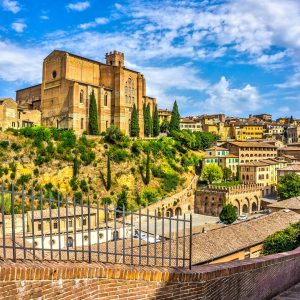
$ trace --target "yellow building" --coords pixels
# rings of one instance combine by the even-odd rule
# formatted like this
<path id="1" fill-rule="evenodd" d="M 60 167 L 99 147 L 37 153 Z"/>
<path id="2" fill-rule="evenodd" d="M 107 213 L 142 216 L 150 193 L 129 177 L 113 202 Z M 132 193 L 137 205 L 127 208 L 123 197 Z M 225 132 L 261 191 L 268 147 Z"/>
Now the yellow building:
<path id="1" fill-rule="evenodd" d="M 167 109 L 158 109 L 159 121 L 161 125 L 164 122 L 162 121 L 166 121 L 170 122 L 171 120 L 171 118 L 172 112 Z"/>
<path id="2" fill-rule="evenodd" d="M 17 129 L 23 127 L 36 125 L 40 125 L 41 121 L 41 112 L 35 109 L 31 110 L 22 107 L 17 104 L 13 99 L 9 98 L 0 99 L 0 131 L 3 130 L 3 131 L 9 128 L 13 128 Z"/>
<path id="3" fill-rule="evenodd" d="M 248 183 L 263 184 L 263 195 L 268 195 L 276 190 L 277 179 L 277 175 L 278 171 L 277 170 L 287 166 L 287 162 L 275 159 L 267 159 L 263 160 L 250 162 L 240 166 L 240 178 L 243 183 Z"/>
<path id="4" fill-rule="evenodd" d="M 191 118 L 181 118 L 180 121 L 180 129 L 183 130 L 190 130 L 194 132 L 195 131 L 202 131 L 202 126 L 201 122 L 195 120 Z"/>
<path id="5" fill-rule="evenodd" d="M 239 141 L 257 139 L 261 139 L 263 138 L 265 129 L 264 130 L 264 125 L 260 124 L 235 124 L 233 128 L 234 134 L 235 139 Z"/>
<path id="6" fill-rule="evenodd" d="M 204 132 L 207 132 L 212 133 L 219 136 L 221 140 L 227 141 L 225 140 L 231 139 L 232 135 L 232 129 L 230 125 L 227 125 L 223 122 L 218 122 L 220 123 L 212 124 L 203 124 L 202 127 Z"/>
<path id="7" fill-rule="evenodd" d="M 143 127 L 143 104 L 150 104 L 151 111 L 153 112 L 156 103 L 156 99 L 146 96 L 146 81 L 143 75 L 139 72 L 126 68 L 124 64 L 124 54 L 118 51 L 114 51 L 106 54 L 106 63 L 104 63 L 79 56 L 63 51 L 55 50 L 46 57 L 43 64 L 43 69 L 42 84 L 17 91 L 16 99 L 18 103 L 29 108 L 36 107 L 40 107 L 42 114 L 42 125 L 47 127 L 66 128 L 75 130 L 75 132 L 80 133 L 88 130 L 89 114 L 90 94 L 94 91 L 96 99 L 98 114 L 98 121 L 99 131 L 102 132 L 112 125 L 119 127 L 122 132 L 129 135 L 129 128 L 133 106 L 135 103 L 137 109 L 140 128 L 140 136 L 144 136 Z"/>

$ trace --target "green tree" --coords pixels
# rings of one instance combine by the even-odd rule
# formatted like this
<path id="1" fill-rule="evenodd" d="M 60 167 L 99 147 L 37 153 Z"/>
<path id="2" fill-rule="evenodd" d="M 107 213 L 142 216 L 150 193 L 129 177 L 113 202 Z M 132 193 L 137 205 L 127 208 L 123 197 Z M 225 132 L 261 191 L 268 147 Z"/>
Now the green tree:
<path id="1" fill-rule="evenodd" d="M 96 100 L 95 94 L 93 89 L 92 92 L 90 95 L 89 115 L 89 134 L 94 135 L 95 135 L 99 134 L 98 123 L 98 116 Z"/>
<path id="2" fill-rule="evenodd" d="M 283 230 L 276 232 L 265 239 L 263 243 L 263 254 L 268 255 L 283 252 L 290 251 L 300 246 L 300 222 L 298 222 L 288 227 Z"/>
<path id="3" fill-rule="evenodd" d="M 111 171 L 110 159 L 110 155 L 108 152 L 107 157 L 107 174 L 106 189 L 109 190 L 110 190 L 112 184 Z"/>
<path id="4" fill-rule="evenodd" d="M 224 205 L 220 214 L 219 217 L 222 222 L 226 224 L 231 224 L 235 221 L 237 220 L 237 213 L 235 207 L 231 204 L 226 204 L 228 205 Z"/>
<path id="5" fill-rule="evenodd" d="M 139 125 L 138 115 L 136 107 L 136 106 L 134 103 L 131 116 L 130 131 L 130 136 L 133 137 L 139 137 L 140 128 Z"/>
<path id="6" fill-rule="evenodd" d="M 73 178 L 76 178 L 79 173 L 80 166 L 80 162 L 77 156 L 75 156 L 75 158 L 73 160 Z"/>
<path id="7" fill-rule="evenodd" d="M 224 167 L 222 171 L 223 171 L 223 180 L 226 181 L 230 180 L 232 175 L 232 172 L 230 168 L 226 167 Z"/>
<path id="8" fill-rule="evenodd" d="M 149 104 L 145 107 L 144 112 L 145 110 L 144 121 L 144 132 L 145 136 L 150 137 L 152 135 L 153 131 L 153 127 L 151 113 L 150 104 Z"/>
<path id="9" fill-rule="evenodd" d="M 155 137 L 159 135 L 160 131 L 160 129 L 159 118 L 157 105 L 155 105 L 155 108 L 153 118 L 153 136 Z"/>
<path id="10" fill-rule="evenodd" d="M 291 116 L 289 122 L 291 124 L 295 123 L 294 122 L 294 120 L 293 116 Z"/>
<path id="11" fill-rule="evenodd" d="M 180 116 L 178 107 L 177 102 L 178 101 L 175 101 L 173 106 L 171 118 L 170 124 L 169 126 L 169 130 L 170 132 L 175 131 L 180 131 Z"/>
<path id="12" fill-rule="evenodd" d="M 147 185 L 150 183 L 150 151 L 147 151 L 146 167 L 146 171 L 145 182 Z"/>
<path id="13" fill-rule="evenodd" d="M 128 196 L 127 191 L 124 190 L 118 194 L 117 198 L 117 202 L 116 207 L 117 205 L 117 210 L 122 211 L 124 206 L 125 211 L 127 211 L 128 207 Z M 122 214 L 119 212 L 118 211 L 117 216 L 119 216 Z"/>
<path id="14" fill-rule="evenodd" d="M 160 124 L 160 132 L 163 133 L 167 133 L 169 130 L 169 126 L 170 124 L 167 119 L 164 119 L 162 122 L 161 126 Z"/>
<path id="15" fill-rule="evenodd" d="M 278 189 L 277 191 L 279 196 L 281 200 L 288 199 L 293 197 L 300 196 L 300 176 L 295 173 L 289 173 L 291 174 L 287 174 L 281 178 L 278 185 Z"/>
<path id="16" fill-rule="evenodd" d="M 208 181 L 210 185 L 211 184 L 215 181 L 218 181 L 222 179 L 223 177 L 223 175 L 222 168 L 216 164 L 208 164 L 203 167 L 201 175 L 202 179 Z"/>
<path id="17" fill-rule="evenodd" d="M 240 168 L 241 167 L 237 166 L 236 179 L 236 181 L 240 181 Z"/>

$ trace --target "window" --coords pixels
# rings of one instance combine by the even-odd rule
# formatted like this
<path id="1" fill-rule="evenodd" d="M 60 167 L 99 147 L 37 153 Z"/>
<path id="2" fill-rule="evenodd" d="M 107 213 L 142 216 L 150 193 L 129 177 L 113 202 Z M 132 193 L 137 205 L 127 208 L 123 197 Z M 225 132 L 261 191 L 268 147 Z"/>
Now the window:
<path id="1" fill-rule="evenodd" d="M 15 122 L 12 122 L 12 127 L 15 127 Z"/>
<path id="2" fill-rule="evenodd" d="M 107 106 L 108 104 L 108 95 L 109 94 L 105 93 L 104 98 L 104 106 Z"/>
<path id="3" fill-rule="evenodd" d="M 54 80 L 57 76 L 57 72 L 54 70 L 52 73 L 52 77 Z"/>
<path id="4" fill-rule="evenodd" d="M 83 220 L 82 224 L 85 225 L 88 223 L 86 221 L 88 220 L 84 219 Z"/>
<path id="5" fill-rule="evenodd" d="M 71 227 L 73 226 L 73 221 L 72 220 L 68 220 L 68 226 Z"/>
<path id="6" fill-rule="evenodd" d="M 80 103 L 83 103 L 84 99 L 84 92 L 82 89 L 80 92 Z"/>
<path id="7" fill-rule="evenodd" d="M 108 127 L 108 121 L 106 121 L 106 130 Z"/>
<path id="8" fill-rule="evenodd" d="M 84 118 L 81 118 L 81 124 L 80 125 L 81 129 L 84 129 Z"/>
<path id="9" fill-rule="evenodd" d="M 57 229 L 58 228 L 58 224 L 59 223 L 55 222 L 53 224 L 54 229 Z"/>
<path id="10" fill-rule="evenodd" d="M 41 231 L 42 227 L 42 224 L 40 222 L 38 225 L 38 231 Z"/>

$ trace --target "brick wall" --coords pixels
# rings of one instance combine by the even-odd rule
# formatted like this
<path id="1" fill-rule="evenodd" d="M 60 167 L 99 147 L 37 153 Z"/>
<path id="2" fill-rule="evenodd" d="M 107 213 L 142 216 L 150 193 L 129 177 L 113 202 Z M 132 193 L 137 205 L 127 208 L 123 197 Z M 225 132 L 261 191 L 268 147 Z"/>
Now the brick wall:
<path id="1" fill-rule="evenodd" d="M 245 299 L 249 300 L 268 299 L 300 281 L 300 247 L 294 251 L 245 261 L 237 261 L 229 263 L 194 267 L 192 271 L 186 269 L 143 267 L 130 267 L 130 266 L 62 262 L 19 262 L 1 261 L 0 266 L 0 299 L 110 299 L 187 299 Z"/>

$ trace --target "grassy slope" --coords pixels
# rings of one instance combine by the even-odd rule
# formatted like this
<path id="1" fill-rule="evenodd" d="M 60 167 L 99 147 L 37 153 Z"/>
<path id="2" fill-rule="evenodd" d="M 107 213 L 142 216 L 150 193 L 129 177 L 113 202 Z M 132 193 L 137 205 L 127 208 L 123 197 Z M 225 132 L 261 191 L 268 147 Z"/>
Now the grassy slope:
<path id="1" fill-rule="evenodd" d="M 170 160 L 162 153 L 151 154 L 151 167 L 159 167 L 168 172 L 175 173 L 179 176 L 180 181 L 176 188 L 171 191 L 165 191 L 163 179 L 154 177 L 151 173 L 151 180 L 148 185 L 144 184 L 141 174 L 139 170 L 139 166 L 145 166 L 146 156 L 145 152 L 143 151 L 136 155 L 131 152 L 132 140 L 124 150 L 129 154 L 125 161 L 119 162 L 111 161 L 112 179 L 112 188 L 108 191 L 106 190 L 103 182 L 100 177 L 100 169 L 103 173 L 105 179 L 106 178 L 107 152 L 111 146 L 103 142 L 102 137 L 92 138 L 94 142 L 92 149 L 96 156 L 95 160 L 87 166 L 81 165 L 77 179 L 79 186 L 81 180 L 85 179 L 88 184 L 89 191 L 85 193 L 78 187 L 77 192 L 79 191 L 85 195 L 90 194 L 95 201 L 104 197 L 110 197 L 114 201 L 119 193 L 123 190 L 127 190 L 129 202 L 133 207 L 136 207 L 136 199 L 139 194 L 142 199 L 142 203 L 148 200 L 142 198 L 146 195 L 158 199 L 174 193 L 180 190 L 188 184 L 194 173 L 194 166 L 189 166 L 184 169 L 180 165 L 182 154 L 175 149 L 170 141 L 166 141 L 167 145 L 175 151 L 175 159 L 172 160 L 176 167 L 170 165 Z M 8 168 L 8 174 L 3 173 L 2 178 L 7 184 L 12 181 L 10 177 L 12 172 L 9 163 L 15 163 L 17 168 L 15 182 L 23 174 L 30 174 L 32 178 L 26 185 L 27 190 L 34 186 L 38 189 L 52 182 L 53 188 L 65 195 L 73 195 L 74 193 L 70 184 L 73 172 L 73 162 L 62 159 L 58 157 L 54 154 L 49 162 L 37 166 L 35 161 L 37 157 L 37 149 L 32 146 L 32 139 L 21 136 L 15 136 L 11 133 L 0 133 L 0 141 L 9 140 L 9 146 L 5 149 L 0 147 L 0 163 L 3 169 Z M 12 150 L 12 142 L 20 146 L 19 150 Z M 190 157 L 193 151 L 188 151 L 184 156 Z M 38 169 L 39 174 L 34 175 L 34 169 Z M 202 152 L 194 152 L 197 156 L 201 156 Z M 54 142 L 54 147 L 57 148 L 57 142 Z M 144 141 L 144 147 L 149 142 Z"/>

